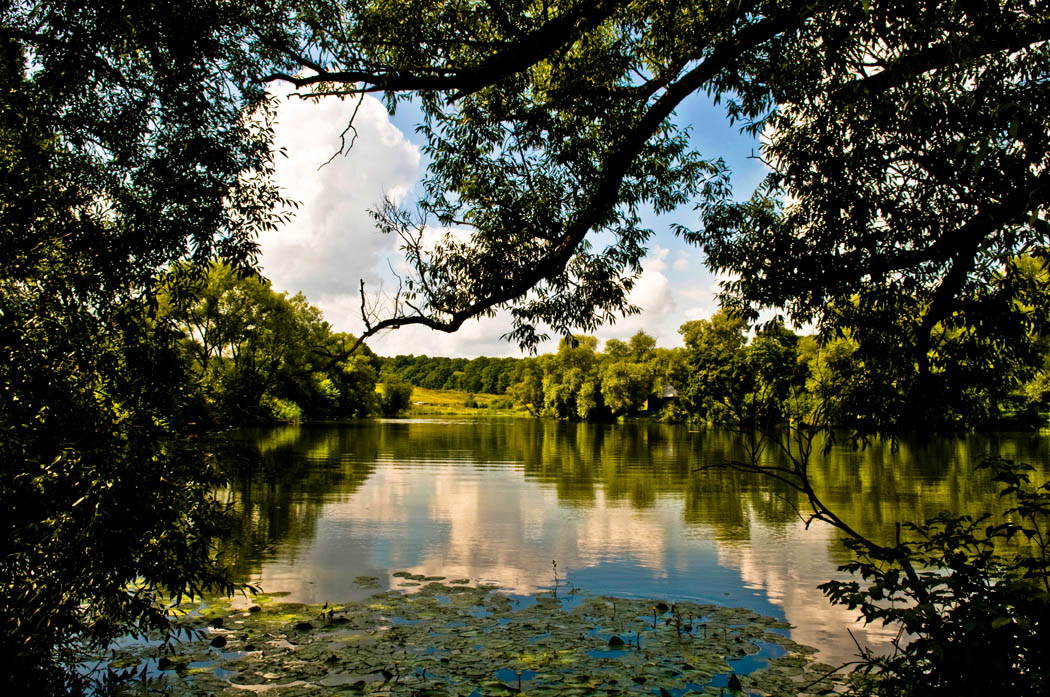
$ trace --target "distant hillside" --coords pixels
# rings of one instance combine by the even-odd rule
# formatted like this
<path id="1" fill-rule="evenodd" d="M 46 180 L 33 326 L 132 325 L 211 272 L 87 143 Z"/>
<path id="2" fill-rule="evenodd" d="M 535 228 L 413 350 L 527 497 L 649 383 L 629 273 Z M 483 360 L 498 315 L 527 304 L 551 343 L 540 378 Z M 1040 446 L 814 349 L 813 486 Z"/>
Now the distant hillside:
<path id="1" fill-rule="evenodd" d="M 522 359 L 480 357 L 472 359 L 407 355 L 399 355 L 394 357 L 377 358 L 377 367 L 381 375 L 397 375 L 402 381 L 417 387 L 438 390 L 459 390 L 481 394 L 503 395 L 514 381 L 514 374 Z"/>
<path id="2" fill-rule="evenodd" d="M 488 393 L 469 393 L 463 390 L 441 390 L 416 387 L 413 391 L 408 414 L 415 415 L 494 414 L 507 415 L 525 415 L 528 413 L 522 408 L 515 409 L 512 400 L 506 396 Z"/>

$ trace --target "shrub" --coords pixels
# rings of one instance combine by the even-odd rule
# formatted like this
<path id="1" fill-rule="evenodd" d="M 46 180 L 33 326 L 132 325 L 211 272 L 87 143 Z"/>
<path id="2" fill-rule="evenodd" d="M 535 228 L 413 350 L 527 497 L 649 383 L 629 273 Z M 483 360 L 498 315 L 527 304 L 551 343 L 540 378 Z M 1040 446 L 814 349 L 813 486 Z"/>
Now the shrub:
<path id="1" fill-rule="evenodd" d="M 921 524 L 903 524 L 900 529 L 912 539 L 886 549 L 856 538 L 847 542 L 857 555 L 857 560 L 840 568 L 861 577 L 865 581 L 831 581 L 820 586 L 832 601 L 860 611 L 866 621 L 895 626 L 900 630 L 893 655 L 879 656 L 865 651 L 856 690 L 859 694 L 904 697 L 915 695 L 1050 694 L 1050 571 L 1048 527 L 1050 520 L 1050 482 L 1034 488 L 1028 474 L 1030 467 L 995 458 L 982 464 L 1002 486 L 1002 495 L 1015 497 L 1016 504 L 1002 521 L 943 514 Z"/>

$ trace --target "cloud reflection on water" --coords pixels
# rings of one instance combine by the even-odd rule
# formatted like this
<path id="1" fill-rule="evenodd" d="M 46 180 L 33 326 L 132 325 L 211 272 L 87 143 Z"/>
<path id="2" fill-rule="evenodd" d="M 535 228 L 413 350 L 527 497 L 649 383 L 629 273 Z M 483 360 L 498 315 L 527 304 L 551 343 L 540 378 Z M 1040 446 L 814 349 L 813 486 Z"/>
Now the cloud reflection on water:
<path id="1" fill-rule="evenodd" d="M 835 576 L 845 556 L 832 529 L 815 525 L 806 531 L 794 512 L 790 494 L 767 482 L 728 472 L 696 475 L 696 464 L 723 458 L 735 448 L 731 434 L 696 434 L 666 426 L 586 426 L 524 420 L 428 422 L 365 422 L 343 427 L 311 427 L 248 435 L 264 454 L 260 465 L 233 485 L 244 518 L 240 571 L 268 591 L 285 591 L 301 602 L 336 602 L 370 594 L 352 583 L 356 576 L 380 576 L 384 587 L 397 587 L 396 571 L 497 583 L 511 593 L 526 595 L 549 589 L 553 579 L 551 560 L 557 560 L 560 578 L 590 592 L 741 605 L 788 620 L 795 641 L 818 648 L 827 663 L 845 662 L 857 653 L 847 628 L 864 644 L 885 646 L 890 634 L 881 628 L 857 626 L 853 612 L 830 605 L 815 586 Z M 922 517 L 945 507 L 978 505 L 988 488 L 973 478 L 968 449 L 984 450 L 988 443 L 954 441 L 935 453 L 934 467 L 920 466 L 921 457 L 893 463 L 885 452 L 839 453 L 816 472 L 830 504 L 853 525 L 877 532 L 897 519 Z M 1016 447 L 1045 453 L 1045 442 Z"/>

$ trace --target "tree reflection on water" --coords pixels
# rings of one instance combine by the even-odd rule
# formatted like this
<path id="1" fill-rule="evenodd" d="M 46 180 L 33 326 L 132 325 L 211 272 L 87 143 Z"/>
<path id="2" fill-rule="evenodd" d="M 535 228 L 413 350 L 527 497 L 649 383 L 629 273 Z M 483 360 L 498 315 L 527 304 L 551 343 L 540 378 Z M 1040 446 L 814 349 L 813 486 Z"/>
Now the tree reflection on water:
<path id="1" fill-rule="evenodd" d="M 364 421 L 335 425 L 298 425 L 236 433 L 240 456 L 231 460 L 232 484 L 225 494 L 238 511 L 239 530 L 228 551 L 238 577 L 308 602 L 358 598 L 368 593 L 351 582 L 358 575 L 379 575 L 385 587 L 397 587 L 397 570 L 494 581 L 513 593 L 530 594 L 550 585 L 552 558 L 572 582 L 594 592 L 635 596 L 670 597 L 748 606 L 763 613 L 778 613 L 797 626 L 793 639 L 820 648 L 825 661 L 848 660 L 856 652 L 846 627 L 872 646 L 887 641 L 877 627 L 857 628 L 849 612 L 826 602 L 816 585 L 838 574 L 835 567 L 849 557 L 832 528 L 815 525 L 806 530 L 796 511 L 802 504 L 796 492 L 769 478 L 723 470 L 696 471 L 698 467 L 744 456 L 736 433 L 657 424 L 593 425 L 525 419 Z M 1046 466 L 1048 439 L 1035 436 L 972 435 L 901 442 L 896 449 L 882 443 L 857 451 L 839 445 L 813 464 L 811 475 L 820 496 L 845 522 L 876 540 L 891 541 L 898 521 L 925 519 L 943 510 L 974 515 L 1005 508 L 988 479 L 973 469 L 987 452 Z"/>

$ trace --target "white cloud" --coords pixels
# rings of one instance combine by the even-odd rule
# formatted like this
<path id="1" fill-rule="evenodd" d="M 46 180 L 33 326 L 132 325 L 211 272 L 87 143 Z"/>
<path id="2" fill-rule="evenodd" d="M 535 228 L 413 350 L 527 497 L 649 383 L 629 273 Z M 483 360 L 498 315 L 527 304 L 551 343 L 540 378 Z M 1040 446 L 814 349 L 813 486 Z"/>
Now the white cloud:
<path id="1" fill-rule="evenodd" d="M 263 272 L 279 290 L 301 291 L 325 312 L 326 317 L 338 330 L 358 330 L 357 313 L 347 311 L 357 304 L 357 286 L 362 277 L 371 286 L 378 284 L 381 271 L 377 270 L 392 253 L 395 241 L 377 232 L 367 212 L 388 196 L 397 202 L 406 198 L 419 177 L 420 153 L 391 122 L 380 101 L 366 96 L 353 123 L 358 134 L 352 148 L 325 164 L 340 147 L 340 134 L 345 128 L 356 105 L 355 101 L 326 100 L 316 104 L 291 97 L 282 102 L 275 131 L 277 145 L 286 149 L 287 156 L 277 162 L 277 180 L 286 195 L 302 204 L 292 221 L 278 230 L 260 236 Z"/>
<path id="2" fill-rule="evenodd" d="M 333 100 L 312 103 L 292 97 L 281 105 L 275 134 L 278 147 L 286 149 L 287 157 L 278 160 L 277 177 L 287 196 L 302 203 L 294 218 L 279 230 L 260 236 L 263 271 L 278 290 L 301 291 L 319 308 L 337 331 L 362 332 L 358 283 L 364 278 L 369 294 L 396 291 L 387 265 L 404 274 L 405 270 L 398 239 L 378 234 L 367 211 L 381 203 L 384 195 L 401 202 L 411 194 L 421 174 L 421 152 L 391 121 L 380 101 L 366 96 L 354 120 L 357 136 L 352 149 L 328 162 L 340 146 L 340 138 L 357 102 Z M 710 287 L 680 291 L 668 277 L 696 266 L 693 250 L 671 249 L 654 243 L 629 298 L 643 312 L 595 331 L 600 339 L 627 338 L 641 329 L 656 337 L 660 346 L 679 346 L 678 326 L 684 321 L 710 315 L 715 307 Z M 517 346 L 499 338 L 513 328 L 509 312 L 501 311 L 494 317 L 468 322 L 456 334 L 437 332 L 421 327 L 407 327 L 372 338 L 368 344 L 383 356 L 401 353 L 458 356 L 522 356 Z M 539 347 L 540 352 L 556 350 L 557 337 Z M 461 239 L 465 232 L 452 229 L 451 234 Z"/>
<path id="3" fill-rule="evenodd" d="M 595 333 L 601 341 L 606 341 L 611 338 L 626 339 L 641 330 L 657 338 L 658 345 L 667 346 L 676 344 L 673 327 L 668 333 L 667 320 L 673 317 L 676 305 L 671 284 L 664 272 L 667 267 L 666 259 L 670 250 L 654 244 L 651 252 L 642 262 L 642 271 L 628 297 L 630 303 L 637 306 L 642 310 L 639 314 L 618 320 L 615 324 L 602 327 Z"/>
<path id="4" fill-rule="evenodd" d="M 667 260 L 670 250 L 655 243 L 643 261 L 643 270 L 648 272 L 657 273 L 663 273 L 667 268 Z"/>
<path id="5" fill-rule="evenodd" d="M 690 258 L 690 255 L 684 250 L 678 250 L 675 260 L 673 264 L 673 269 L 680 272 L 689 270 L 694 264 L 694 260 Z"/>

